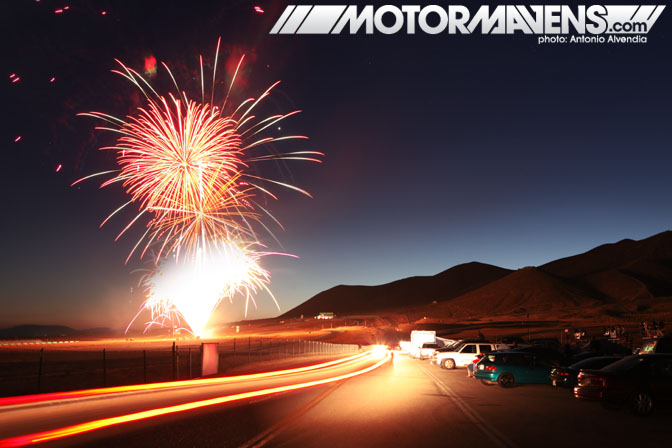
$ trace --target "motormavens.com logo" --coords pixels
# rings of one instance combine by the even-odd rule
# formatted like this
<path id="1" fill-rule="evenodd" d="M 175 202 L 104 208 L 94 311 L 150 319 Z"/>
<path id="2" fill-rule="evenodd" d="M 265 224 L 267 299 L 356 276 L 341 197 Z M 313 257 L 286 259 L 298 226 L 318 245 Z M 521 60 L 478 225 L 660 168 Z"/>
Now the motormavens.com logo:
<path id="1" fill-rule="evenodd" d="M 269 34 L 322 34 L 419 34 L 517 34 L 538 35 L 539 43 L 599 43 L 606 42 L 641 43 L 646 42 L 646 35 L 651 29 L 665 8 L 665 5 L 571 5 L 482 5 L 478 7 L 469 7 L 462 5 L 388 5 L 379 6 L 333 5 L 288 5 L 272 28 Z"/>

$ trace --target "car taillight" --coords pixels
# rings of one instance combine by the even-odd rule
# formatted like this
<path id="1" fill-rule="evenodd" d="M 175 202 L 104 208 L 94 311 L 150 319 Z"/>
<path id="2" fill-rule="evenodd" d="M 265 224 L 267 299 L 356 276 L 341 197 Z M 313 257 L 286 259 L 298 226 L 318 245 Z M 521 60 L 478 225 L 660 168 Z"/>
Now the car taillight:
<path id="1" fill-rule="evenodd" d="M 561 376 L 569 376 L 569 373 L 567 372 L 559 372 L 557 373 Z"/>
<path id="2" fill-rule="evenodd" d="M 591 381 L 592 384 L 598 385 L 602 387 L 607 387 L 607 378 L 605 377 L 593 377 Z"/>
<path id="3" fill-rule="evenodd" d="M 484 370 L 489 371 L 496 371 L 497 369 L 497 367 L 492 365 L 488 365 L 484 367 Z"/>
<path id="4" fill-rule="evenodd" d="M 583 374 L 579 374 L 577 378 L 579 385 L 584 386 L 592 386 L 607 387 L 607 378 L 599 376 L 588 376 Z"/>

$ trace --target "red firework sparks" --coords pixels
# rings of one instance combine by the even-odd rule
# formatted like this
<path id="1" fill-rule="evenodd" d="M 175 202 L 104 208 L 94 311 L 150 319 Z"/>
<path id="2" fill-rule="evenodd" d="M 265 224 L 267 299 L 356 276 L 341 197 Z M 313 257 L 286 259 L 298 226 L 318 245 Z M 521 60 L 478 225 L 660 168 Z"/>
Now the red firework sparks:
<path id="1" fill-rule="evenodd" d="M 262 212 L 274 219 L 254 198 L 257 192 L 273 197 L 268 184 L 281 185 L 309 195 L 305 191 L 287 184 L 255 176 L 248 172 L 251 163 L 278 159 L 320 161 L 315 157 L 323 154 L 315 151 L 303 151 L 280 154 L 253 155 L 253 148 L 275 141 L 307 138 L 299 135 L 278 137 L 261 136 L 282 120 L 299 112 L 271 116 L 261 120 L 251 113 L 278 83 L 272 85 L 257 99 L 251 98 L 243 102 L 232 115 L 224 115 L 226 99 L 221 106 L 213 106 L 215 82 L 213 78 L 211 102 L 196 102 L 191 100 L 178 88 L 179 96 L 160 97 L 150 86 L 152 96 L 145 90 L 148 86 L 138 73 L 120 63 L 123 71 L 118 72 L 139 87 L 148 99 L 148 106 L 123 120 L 98 112 L 86 114 L 112 123 L 122 135 L 115 146 L 103 148 L 117 151 L 119 169 L 116 176 L 101 185 L 104 186 L 120 182 L 130 197 L 129 201 L 114 212 L 103 223 L 129 204 L 136 204 L 140 213 L 121 231 L 120 236 L 144 215 L 149 218 L 146 232 L 130 254 L 129 258 L 144 239 L 145 243 L 141 258 L 152 243 L 160 242 L 157 258 L 171 251 L 193 253 L 214 241 L 228 240 L 234 235 L 243 235 L 243 239 L 256 239 L 250 222 L 260 222 Z M 205 98 L 203 81 L 201 98 Z M 231 85 L 237 79 L 235 71 Z"/>

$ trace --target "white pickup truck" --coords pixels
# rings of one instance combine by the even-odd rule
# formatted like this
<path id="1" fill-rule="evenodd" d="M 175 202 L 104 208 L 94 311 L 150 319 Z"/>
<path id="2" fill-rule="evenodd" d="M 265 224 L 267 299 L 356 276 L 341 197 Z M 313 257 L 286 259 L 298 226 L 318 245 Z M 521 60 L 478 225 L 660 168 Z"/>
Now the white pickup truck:
<path id="1" fill-rule="evenodd" d="M 501 344 L 494 344 L 487 342 L 466 342 L 456 346 L 450 351 L 443 351 L 439 350 L 435 352 L 433 357 L 432 362 L 446 369 L 453 369 L 456 367 L 463 367 L 472 362 L 481 353 L 489 353 L 496 350 L 509 348 Z"/>

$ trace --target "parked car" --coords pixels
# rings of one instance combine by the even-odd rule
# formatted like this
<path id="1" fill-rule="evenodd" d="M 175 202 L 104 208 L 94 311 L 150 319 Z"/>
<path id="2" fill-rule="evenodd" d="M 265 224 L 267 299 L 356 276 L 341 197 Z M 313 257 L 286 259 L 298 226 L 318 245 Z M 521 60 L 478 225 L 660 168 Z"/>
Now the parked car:
<path id="1" fill-rule="evenodd" d="M 459 345 L 449 351 L 437 351 L 435 357 L 431 360 L 435 363 L 446 369 L 453 369 L 457 367 L 462 367 L 466 366 L 470 363 L 481 353 L 489 353 L 497 350 L 497 346 L 488 342 L 467 342 Z"/>
<path id="2" fill-rule="evenodd" d="M 436 331 L 415 330 L 411 332 L 410 339 L 409 352 L 412 357 L 416 358 L 420 358 L 420 350 L 424 343 L 436 343 Z"/>
<path id="3" fill-rule="evenodd" d="M 549 376 L 552 366 L 550 362 L 531 353 L 519 352 L 497 352 L 486 355 L 478 364 L 476 369 L 475 377 L 485 384 L 498 383 L 501 387 L 508 388 L 512 387 L 517 384 L 529 383 L 544 384 L 549 383 Z"/>
<path id="4" fill-rule="evenodd" d="M 562 349 L 562 345 L 560 343 L 556 338 L 533 338 L 529 340 L 529 345 L 542 347 L 555 350 L 555 351 L 559 351 Z"/>
<path id="5" fill-rule="evenodd" d="M 643 340 L 639 353 L 643 354 L 652 353 L 672 353 L 672 337 L 663 337 L 659 338 L 648 338 Z"/>
<path id="6" fill-rule="evenodd" d="M 464 344 L 469 343 L 476 343 L 480 342 L 487 343 L 489 342 L 484 340 L 478 339 L 458 339 L 460 340 L 455 340 L 452 344 L 442 347 L 436 350 L 432 356 L 431 363 L 439 365 L 439 362 L 437 361 L 437 357 L 439 353 L 448 352 L 455 352 L 459 350 Z"/>
<path id="7" fill-rule="evenodd" d="M 565 355 L 557 350 L 539 345 L 534 345 L 532 346 L 522 347 L 511 349 L 512 352 L 527 353 L 535 355 L 537 359 L 546 361 L 555 366 L 568 365 L 567 360 Z"/>
<path id="8" fill-rule="evenodd" d="M 595 339 L 591 341 L 583 346 L 583 350 L 601 355 L 616 355 L 614 354 L 627 355 L 632 354 L 632 350 L 616 341 L 604 338 L 600 339 Z"/>
<path id="9" fill-rule="evenodd" d="M 576 384 L 577 377 L 581 369 L 591 369 L 593 370 L 600 369 L 623 358 L 619 356 L 595 356 L 580 361 L 567 367 L 556 367 L 552 368 L 550 375 L 551 382 L 553 386 L 568 387 L 574 387 Z"/>
<path id="10" fill-rule="evenodd" d="M 672 401 L 672 354 L 640 354 L 626 357 L 599 370 L 580 370 L 574 390 L 575 397 L 585 399 L 601 400 L 609 405 L 620 405 L 627 404 L 635 414 L 642 416 L 649 415 L 658 404 Z"/>
<path id="11" fill-rule="evenodd" d="M 434 343 L 425 343 L 419 348 L 417 356 L 418 359 L 427 359 L 432 358 L 432 357 L 436 350 L 440 348 L 438 344 Z"/>

